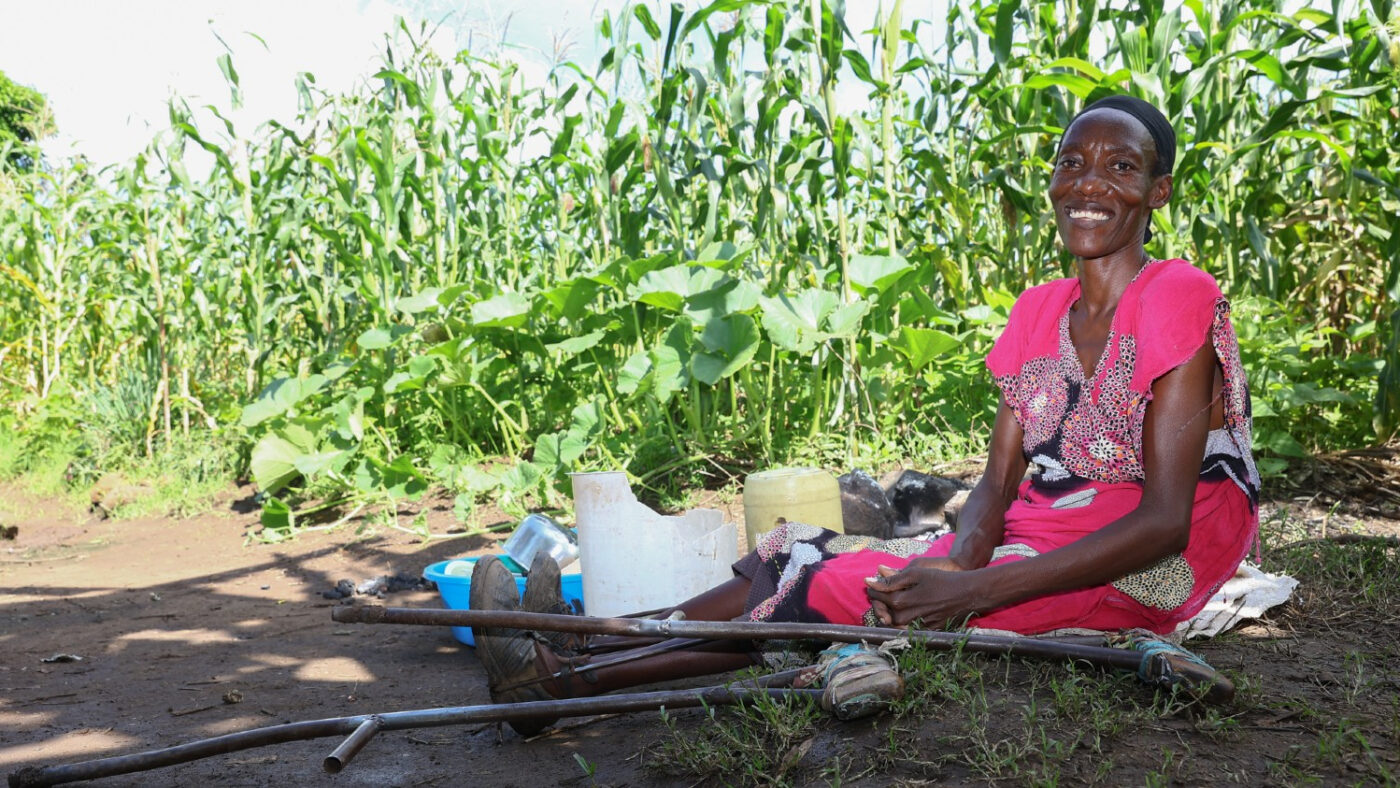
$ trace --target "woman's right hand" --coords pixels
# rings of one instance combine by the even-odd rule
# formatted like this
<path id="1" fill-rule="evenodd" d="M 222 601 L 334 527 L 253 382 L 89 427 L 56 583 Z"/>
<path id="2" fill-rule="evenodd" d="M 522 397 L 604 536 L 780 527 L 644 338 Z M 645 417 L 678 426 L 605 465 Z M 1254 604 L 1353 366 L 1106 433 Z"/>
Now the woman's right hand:
<path id="1" fill-rule="evenodd" d="M 960 567 L 950 570 L 944 565 L 916 564 L 912 562 L 900 571 L 888 566 L 879 566 L 877 578 L 868 578 L 866 592 L 878 620 L 886 626 L 905 626 L 918 621 L 931 628 L 941 628 L 959 623 L 970 616 L 997 606 L 997 602 L 989 597 L 978 580 L 982 573 L 965 571 Z M 928 558 L 928 562 L 939 562 L 946 559 Z"/>

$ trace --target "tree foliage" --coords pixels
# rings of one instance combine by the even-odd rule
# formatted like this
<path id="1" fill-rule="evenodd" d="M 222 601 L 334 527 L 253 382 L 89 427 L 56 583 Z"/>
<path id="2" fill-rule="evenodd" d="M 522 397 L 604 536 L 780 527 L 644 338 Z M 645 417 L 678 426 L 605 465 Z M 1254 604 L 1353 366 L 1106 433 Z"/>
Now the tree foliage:
<path id="1" fill-rule="evenodd" d="M 9 163 L 21 169 L 29 169 L 37 159 L 37 151 L 33 143 L 56 132 L 56 126 L 43 94 L 32 88 L 12 81 L 0 70 L 0 154 Z"/>

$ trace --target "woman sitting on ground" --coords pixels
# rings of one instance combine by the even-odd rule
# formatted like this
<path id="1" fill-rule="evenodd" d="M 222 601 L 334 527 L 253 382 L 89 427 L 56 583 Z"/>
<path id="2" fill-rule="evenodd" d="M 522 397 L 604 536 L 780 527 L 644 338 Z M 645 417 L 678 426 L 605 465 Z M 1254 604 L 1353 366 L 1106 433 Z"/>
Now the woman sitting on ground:
<path id="1" fill-rule="evenodd" d="M 964 625 L 1033 635 L 1071 627 L 1105 630 L 1144 628 L 1163 634 L 1193 615 L 1234 572 L 1256 537 L 1258 476 L 1250 452 L 1250 406 L 1228 305 L 1212 277 L 1181 260 L 1153 260 L 1145 250 L 1152 210 L 1166 205 L 1172 193 L 1176 135 L 1158 109 L 1133 97 L 1113 96 L 1090 105 L 1071 121 L 1060 142 L 1049 190 L 1060 239 L 1075 258 L 1077 276 L 1031 288 L 1020 297 L 986 362 L 1002 394 L 984 473 L 961 511 L 956 532 L 931 542 L 900 538 L 881 542 L 792 523 L 780 526 L 734 566 L 737 577 L 677 607 L 686 618 L 940 627 Z M 475 634 L 496 702 L 591 694 L 661 680 L 728 671 L 760 662 L 752 642 L 711 642 L 587 671 L 592 655 L 575 656 L 519 630 L 484 629 Z M 470 606 L 515 607 L 515 582 L 499 561 L 478 561 Z M 532 573 L 524 607 L 541 611 L 558 604 L 557 570 Z M 570 665 L 574 676 L 549 678 Z"/>

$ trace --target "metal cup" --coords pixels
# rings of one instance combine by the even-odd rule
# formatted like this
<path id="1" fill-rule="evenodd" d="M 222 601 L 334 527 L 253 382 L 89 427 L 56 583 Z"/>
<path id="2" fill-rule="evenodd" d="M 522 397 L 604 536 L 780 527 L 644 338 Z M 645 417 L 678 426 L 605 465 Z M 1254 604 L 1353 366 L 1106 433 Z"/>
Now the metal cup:
<path id="1" fill-rule="evenodd" d="M 537 554 L 543 553 L 551 556 L 563 568 L 579 558 L 579 549 L 576 535 L 547 516 L 537 513 L 526 516 L 502 547 L 505 553 L 527 570 Z"/>

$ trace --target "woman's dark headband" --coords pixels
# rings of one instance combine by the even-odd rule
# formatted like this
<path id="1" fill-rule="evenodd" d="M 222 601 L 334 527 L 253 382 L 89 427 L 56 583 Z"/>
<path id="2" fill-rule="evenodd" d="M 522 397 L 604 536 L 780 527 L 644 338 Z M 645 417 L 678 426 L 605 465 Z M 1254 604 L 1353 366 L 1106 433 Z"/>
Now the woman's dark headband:
<path id="1" fill-rule="evenodd" d="M 1124 112 L 1135 118 L 1146 128 L 1153 140 L 1156 150 L 1157 163 L 1152 175 L 1171 174 L 1174 168 L 1176 149 L 1176 134 L 1167 118 L 1153 105 L 1141 99 L 1126 95 L 1112 95 L 1091 103 L 1077 114 L 1070 124 L 1088 112 L 1097 109 L 1113 109 Z"/>

